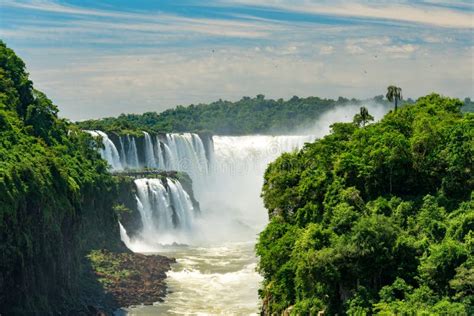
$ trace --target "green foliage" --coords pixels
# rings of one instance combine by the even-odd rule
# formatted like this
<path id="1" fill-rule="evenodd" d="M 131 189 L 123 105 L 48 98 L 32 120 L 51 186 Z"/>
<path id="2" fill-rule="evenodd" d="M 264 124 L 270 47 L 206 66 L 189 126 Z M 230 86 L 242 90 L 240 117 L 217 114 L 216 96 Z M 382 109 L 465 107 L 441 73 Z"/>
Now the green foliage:
<path id="1" fill-rule="evenodd" d="M 353 121 L 356 125 L 364 127 L 369 121 L 373 121 L 374 120 L 373 116 L 370 115 L 366 107 L 361 107 L 360 110 L 360 112 L 354 116 L 354 120 Z"/>
<path id="2" fill-rule="evenodd" d="M 474 143 L 474 115 L 460 112 L 462 102 L 432 94 L 388 114 L 378 123 L 363 126 L 359 113 L 353 123 L 333 124 L 331 134 L 306 146 L 299 152 L 284 154 L 267 167 L 262 194 L 271 221 L 260 236 L 256 251 L 260 257 L 259 269 L 265 278 L 260 292 L 266 312 L 279 314 L 286 310 L 296 314 L 314 314 L 323 309 L 328 315 L 341 314 L 357 315 L 376 314 L 467 315 L 473 313 L 473 305 L 474 201 L 473 157 Z"/>
<path id="3" fill-rule="evenodd" d="M 92 248 L 110 247 L 121 248 L 116 215 L 112 209 L 115 199 L 115 181 L 107 172 L 107 164 L 100 157 L 96 149 L 98 145 L 92 138 L 68 122 L 57 118 L 57 107 L 42 93 L 34 89 L 25 70 L 25 64 L 4 43 L 0 41 L 0 269 L 2 273 L 0 284 L 0 314 L 49 313 L 79 308 L 82 289 L 79 285 L 87 267 L 83 262 L 84 255 Z"/>
<path id="4" fill-rule="evenodd" d="M 98 276 L 99 274 L 99 282 L 107 286 L 118 280 L 132 276 L 137 274 L 137 272 L 123 267 L 124 261 L 129 260 L 129 254 L 116 254 L 108 251 L 102 250 L 92 250 L 87 256 L 91 263 L 93 269 Z"/>
<path id="5" fill-rule="evenodd" d="M 244 97 L 240 101 L 233 102 L 220 100 L 209 104 L 190 105 L 186 107 L 182 106 L 167 110 L 161 113 L 149 112 L 141 115 L 131 114 L 123 114 L 115 118 L 106 118 L 98 120 L 91 120 L 78 123 L 81 128 L 101 130 L 118 134 L 133 134 L 143 130 L 151 132 L 193 132 L 229 135 L 292 133 L 299 127 L 303 128 L 315 122 L 320 115 L 336 107 L 350 103 L 363 104 L 363 101 L 346 99 L 341 97 L 337 100 L 323 99 L 316 97 L 300 98 L 294 97 L 286 101 L 282 99 L 277 100 L 267 99 L 262 95 L 258 95 L 254 98 Z M 389 107 L 389 103 L 380 98 L 369 100 Z M 370 116 L 364 116 L 360 123 L 370 121 Z"/>

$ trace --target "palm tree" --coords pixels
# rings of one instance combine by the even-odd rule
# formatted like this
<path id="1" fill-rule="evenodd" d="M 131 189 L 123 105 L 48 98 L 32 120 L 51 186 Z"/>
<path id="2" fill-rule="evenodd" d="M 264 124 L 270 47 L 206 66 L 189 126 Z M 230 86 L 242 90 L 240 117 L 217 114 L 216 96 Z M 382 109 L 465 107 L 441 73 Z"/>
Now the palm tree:
<path id="1" fill-rule="evenodd" d="M 365 126 L 369 121 L 373 121 L 374 120 L 373 116 L 370 115 L 366 107 L 361 107 L 360 110 L 360 112 L 354 116 L 353 122 L 359 126 L 362 124 L 362 127 L 366 127 Z"/>
<path id="2" fill-rule="evenodd" d="M 397 87 L 392 85 L 387 88 L 387 92 L 386 97 L 390 102 L 394 102 L 395 107 L 395 111 L 397 110 L 398 106 L 398 101 L 401 100 L 402 100 L 402 89 L 399 87 Z"/>

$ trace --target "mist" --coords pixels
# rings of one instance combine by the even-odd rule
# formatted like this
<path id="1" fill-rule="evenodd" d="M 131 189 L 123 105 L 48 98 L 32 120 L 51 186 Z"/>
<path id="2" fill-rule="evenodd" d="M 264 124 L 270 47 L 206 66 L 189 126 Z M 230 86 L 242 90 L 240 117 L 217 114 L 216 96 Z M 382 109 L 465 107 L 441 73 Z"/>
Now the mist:
<path id="1" fill-rule="evenodd" d="M 210 176 L 206 178 L 205 183 L 197 183 L 196 187 L 203 211 L 201 217 L 198 221 L 198 235 L 194 241 L 198 242 L 211 243 L 218 241 L 239 241 L 255 239 L 257 232 L 261 231 L 268 221 L 268 215 L 260 195 L 262 189 L 264 172 L 268 165 L 283 153 L 301 149 L 305 143 L 310 142 L 329 134 L 331 125 L 337 122 L 351 122 L 355 114 L 359 113 L 361 106 L 365 106 L 374 118 L 374 122 L 379 120 L 390 110 L 387 106 L 374 102 L 370 102 L 362 104 L 351 104 L 339 106 L 324 113 L 315 121 L 302 128 L 297 129 L 289 136 L 271 136 L 263 135 L 241 136 L 213 136 L 214 154 Z"/>

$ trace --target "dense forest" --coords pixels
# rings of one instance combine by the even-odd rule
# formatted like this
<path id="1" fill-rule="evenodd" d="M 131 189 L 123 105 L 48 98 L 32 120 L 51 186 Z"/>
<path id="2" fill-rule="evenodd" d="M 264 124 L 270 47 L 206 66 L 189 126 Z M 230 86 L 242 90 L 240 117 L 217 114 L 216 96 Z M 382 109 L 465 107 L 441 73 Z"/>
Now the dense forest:
<path id="1" fill-rule="evenodd" d="M 291 134 L 312 124 L 324 113 L 338 107 L 351 104 L 359 105 L 370 104 L 379 104 L 388 108 L 392 106 L 390 102 L 381 95 L 368 100 L 348 99 L 340 96 L 337 100 L 314 97 L 300 98 L 295 96 L 288 100 L 278 99 L 279 100 L 267 99 L 261 94 L 253 98 L 245 97 L 238 101 L 234 102 L 220 100 L 209 104 L 190 105 L 186 107 L 182 106 L 167 110 L 161 113 L 149 112 L 142 114 L 122 114 L 116 118 L 112 117 L 95 120 L 82 121 L 77 123 L 82 129 L 100 130 L 117 134 L 133 134 L 139 131 L 146 131 L 154 133 L 184 132 L 209 133 L 219 135 L 279 134 Z M 474 103 L 467 97 L 462 110 L 474 112 Z M 414 104 L 413 100 L 409 98 L 405 100 L 401 100 L 401 104 Z"/>
<path id="2" fill-rule="evenodd" d="M 258 95 L 254 98 L 245 97 L 236 102 L 224 101 L 220 100 L 209 104 L 190 105 L 186 107 L 182 106 L 167 110 L 161 113 L 149 112 L 141 115 L 133 114 L 123 114 L 115 118 L 108 118 L 78 122 L 79 126 L 85 129 L 93 129 L 120 134 L 127 133 L 132 133 L 137 130 L 143 130 L 151 132 L 187 132 L 208 133 L 222 135 L 273 134 L 293 134 L 297 128 L 302 128 L 316 121 L 320 115 L 336 107 L 351 104 L 362 104 L 362 101 L 354 99 L 349 100 L 341 97 L 337 100 L 323 99 L 316 97 L 300 98 L 295 96 L 287 101 L 281 99 L 277 100 L 267 99 L 262 95 Z M 378 103 L 387 106 L 391 106 L 381 95 L 365 102 Z"/>
<path id="3" fill-rule="evenodd" d="M 407 105 L 387 114 L 380 122 L 366 125 L 369 117 L 364 111 L 351 123 L 338 123 L 333 125 L 331 134 L 304 147 L 301 151 L 285 154 L 269 165 L 266 171 L 262 196 L 270 217 L 270 223 L 260 235 L 256 250 L 260 259 L 259 269 L 265 280 L 259 295 L 263 300 L 263 311 L 268 314 L 316 315 L 318 311 L 324 310 L 327 315 L 343 314 L 356 315 L 374 314 L 387 315 L 474 315 L 474 185 L 473 168 L 474 140 L 474 114 L 460 112 L 462 101 L 433 94 L 420 98 L 414 105 Z"/>
<path id="4" fill-rule="evenodd" d="M 57 117 L 58 109 L 44 94 L 34 88 L 25 71 L 25 64 L 4 43 L 0 41 L 0 272 L 0 315 L 67 311 L 75 315 L 87 310 L 87 306 L 105 304 L 101 286 L 90 271 L 90 263 L 85 256 L 93 249 L 126 250 L 120 239 L 116 213 L 113 208 L 117 195 L 117 184 L 107 171 L 107 163 L 100 158 L 97 149 L 98 144 L 87 134 L 68 122 Z"/>

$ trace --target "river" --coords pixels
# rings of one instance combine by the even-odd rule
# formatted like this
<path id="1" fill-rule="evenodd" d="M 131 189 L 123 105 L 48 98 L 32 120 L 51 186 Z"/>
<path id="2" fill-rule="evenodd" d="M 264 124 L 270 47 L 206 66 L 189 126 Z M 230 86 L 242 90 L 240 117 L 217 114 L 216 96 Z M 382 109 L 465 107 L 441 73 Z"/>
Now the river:
<path id="1" fill-rule="evenodd" d="M 139 306 L 126 309 L 127 313 L 132 316 L 162 315 L 256 315 L 259 310 L 258 289 L 261 277 L 256 271 L 257 261 L 254 250 L 254 241 L 246 242 L 225 242 L 219 245 L 196 247 L 178 247 L 165 249 L 159 254 L 177 258 L 177 262 L 168 274 L 167 284 L 170 292 L 163 303 L 156 303 L 152 306 Z"/>

